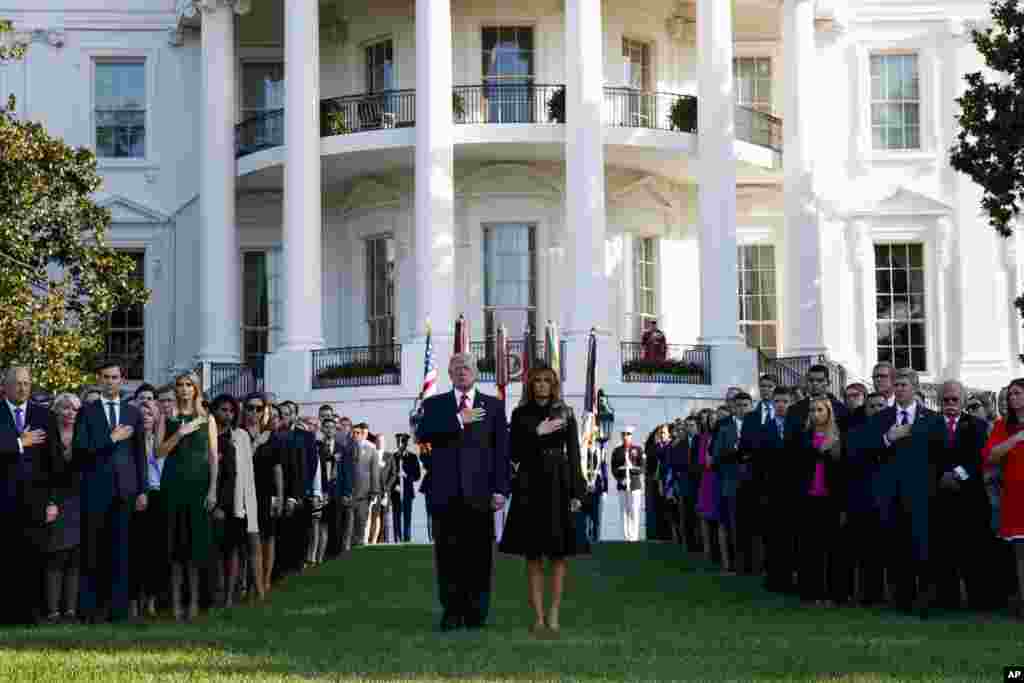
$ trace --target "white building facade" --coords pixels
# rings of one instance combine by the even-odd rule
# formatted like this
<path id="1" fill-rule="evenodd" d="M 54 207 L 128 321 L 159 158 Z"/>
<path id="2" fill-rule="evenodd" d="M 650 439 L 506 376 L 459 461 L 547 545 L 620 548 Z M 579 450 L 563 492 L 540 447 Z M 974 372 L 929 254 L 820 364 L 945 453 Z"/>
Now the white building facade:
<path id="1" fill-rule="evenodd" d="M 597 0 L 375 0 L 0 0 L 0 14 L 32 39 L 25 60 L 0 67 L 0 95 L 17 97 L 17 111 L 70 143 L 96 149 L 105 184 L 97 200 L 113 212 L 111 243 L 138 256 L 138 274 L 154 292 L 149 305 L 113 318 L 109 352 L 126 356 L 132 380 L 163 381 L 202 362 L 212 391 L 242 377 L 313 410 L 325 402 L 386 432 L 403 430 L 423 376 L 424 341 L 428 319 L 442 377 L 459 313 L 471 322 L 473 347 L 489 368 L 488 340 L 502 323 L 518 344 L 525 327 L 556 321 L 563 333 L 565 392 L 577 405 L 583 392 L 585 335 L 597 330 L 599 382 L 611 396 L 619 421 L 645 428 L 719 400 L 728 385 L 753 385 L 761 356 L 825 357 L 865 379 L 878 358 L 916 368 L 927 381 L 957 376 L 975 387 L 995 389 L 1020 372 L 1021 333 L 1011 301 L 1022 284 L 1016 241 L 998 238 L 979 211 L 979 189 L 947 162 L 964 74 L 983 68 L 969 29 L 988 24 L 986 0 L 738 0 L 654 1 L 643 9 Z M 638 361 L 642 321 L 655 317 L 671 343 L 670 362 L 655 373 Z"/>

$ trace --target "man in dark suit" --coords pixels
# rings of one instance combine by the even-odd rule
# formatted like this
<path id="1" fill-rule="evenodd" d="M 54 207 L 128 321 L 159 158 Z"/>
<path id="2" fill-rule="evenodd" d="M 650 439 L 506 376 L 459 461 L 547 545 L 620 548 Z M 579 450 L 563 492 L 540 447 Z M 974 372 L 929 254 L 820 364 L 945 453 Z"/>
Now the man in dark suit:
<path id="1" fill-rule="evenodd" d="M 133 511 L 146 509 L 146 457 L 142 414 L 136 407 L 122 399 L 122 369 L 118 361 L 107 361 L 98 368 L 98 380 L 104 391 L 102 399 L 83 406 L 76 419 L 73 441 L 73 460 L 82 471 L 82 558 L 80 596 L 80 610 L 87 619 L 97 621 L 106 619 L 108 610 L 110 620 L 121 620 L 130 616 L 130 524 Z"/>
<path id="2" fill-rule="evenodd" d="M 960 579 L 964 581 L 967 591 L 968 603 L 971 608 L 982 609 L 994 606 L 996 595 L 989 586 L 992 582 L 985 570 L 992 565 L 989 527 L 990 510 L 981 472 L 981 452 L 987 440 L 987 426 L 983 421 L 962 412 L 966 397 L 964 386 L 958 381 L 946 381 L 941 387 L 942 414 L 946 429 L 946 447 L 934 464 L 938 481 L 932 502 L 930 531 L 936 571 L 938 605 L 948 608 L 960 607 Z"/>
<path id="3" fill-rule="evenodd" d="M 766 571 L 765 587 L 768 591 L 796 594 L 793 576 L 795 568 L 799 505 L 802 495 L 800 489 L 803 479 L 799 474 L 800 462 L 785 448 L 787 423 L 786 418 L 792 398 L 791 390 L 779 386 L 773 392 L 772 418 L 758 429 L 752 462 L 753 480 L 762 505 Z"/>
<path id="4" fill-rule="evenodd" d="M 25 624 L 35 621 L 42 596 L 38 553 L 33 549 L 29 526 L 53 522 L 57 516 L 57 509 L 36 496 L 32 483 L 33 463 L 41 462 L 46 448 L 46 436 L 50 418 L 48 409 L 28 401 L 32 385 L 28 367 L 11 367 L 4 376 L 5 397 L 0 403 L 0 477 L 4 478 L 0 492 L 0 536 L 14 559 L 7 567 L 14 575 L 4 582 L 10 588 L 3 592 L 3 606 L 0 610 L 0 624 Z"/>
<path id="5" fill-rule="evenodd" d="M 415 496 L 415 483 L 420 480 L 422 471 L 419 460 L 415 454 L 409 450 L 410 434 L 400 433 L 395 435 L 398 446 L 398 455 L 401 465 L 401 519 L 400 528 L 402 533 L 401 540 L 406 543 L 411 542 L 411 527 L 413 507 Z M 393 512 L 397 519 L 399 512 L 397 507 Z M 396 525 L 396 533 L 400 525 Z"/>
<path id="6" fill-rule="evenodd" d="M 811 400 L 819 398 L 829 398 L 832 405 L 834 418 L 841 434 L 845 435 L 848 429 L 849 411 L 844 403 L 828 392 L 830 373 L 828 366 L 818 364 L 811 366 L 808 370 L 806 376 L 806 382 L 808 389 L 808 397 L 792 405 L 787 414 L 787 434 L 791 434 L 793 439 L 797 439 L 800 432 L 805 429 Z"/>
<path id="7" fill-rule="evenodd" d="M 737 496 L 739 492 L 741 474 L 746 479 L 746 465 L 741 466 L 741 442 L 745 425 L 744 421 L 752 407 L 752 397 L 744 391 L 733 395 L 731 403 L 733 412 L 731 417 L 719 421 L 717 432 L 712 443 L 711 452 L 713 465 L 717 466 L 721 490 L 719 536 L 722 555 L 722 566 L 725 573 L 744 572 L 749 557 L 748 547 L 738 539 L 736 531 L 745 521 L 738 518 Z M 752 424 L 758 424 L 755 416 Z"/>
<path id="8" fill-rule="evenodd" d="M 315 434 L 308 432 L 300 423 L 297 404 L 291 401 L 285 401 L 280 404 L 281 418 L 286 427 L 278 436 L 277 443 L 283 472 L 285 501 L 283 518 L 281 520 L 275 571 L 280 577 L 303 569 L 308 529 L 313 524 L 308 505 L 304 505 L 307 501 L 308 484 L 312 474 L 309 470 L 310 453 L 315 454 Z"/>
<path id="9" fill-rule="evenodd" d="M 935 595 L 934 574 L 929 542 L 929 497 L 933 495 L 937 479 L 935 469 L 945 447 L 946 429 L 941 416 L 914 400 L 918 376 L 911 370 L 898 370 L 894 378 L 895 405 L 880 412 L 872 421 L 869 447 L 874 447 L 882 457 L 877 490 L 881 522 L 888 539 L 888 552 L 893 558 L 893 582 L 896 605 L 905 611 L 914 611 L 925 619 Z M 915 599 L 915 578 L 920 585 Z"/>
<path id="10" fill-rule="evenodd" d="M 449 374 L 454 390 L 429 398 L 422 405 L 422 417 L 417 427 L 417 441 L 430 444 L 432 456 L 430 504 L 434 527 L 435 555 L 440 601 L 444 611 L 440 626 L 443 632 L 459 627 L 478 628 L 485 625 L 489 609 L 494 540 L 494 511 L 503 509 L 510 488 L 507 423 L 503 405 L 495 398 L 476 390 L 476 361 L 470 354 L 461 353 L 451 356 Z"/>

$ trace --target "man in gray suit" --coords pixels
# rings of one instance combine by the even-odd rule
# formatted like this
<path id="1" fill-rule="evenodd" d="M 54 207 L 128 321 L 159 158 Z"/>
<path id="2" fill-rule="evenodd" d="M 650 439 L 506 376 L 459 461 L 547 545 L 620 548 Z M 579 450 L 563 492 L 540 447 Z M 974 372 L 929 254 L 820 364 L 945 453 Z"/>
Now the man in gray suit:
<path id="1" fill-rule="evenodd" d="M 380 465 L 378 452 L 372 443 L 367 440 L 369 429 L 367 423 L 359 423 L 353 427 L 352 480 L 351 512 L 345 531 L 345 549 L 366 544 L 367 525 L 371 504 L 380 493 Z"/>

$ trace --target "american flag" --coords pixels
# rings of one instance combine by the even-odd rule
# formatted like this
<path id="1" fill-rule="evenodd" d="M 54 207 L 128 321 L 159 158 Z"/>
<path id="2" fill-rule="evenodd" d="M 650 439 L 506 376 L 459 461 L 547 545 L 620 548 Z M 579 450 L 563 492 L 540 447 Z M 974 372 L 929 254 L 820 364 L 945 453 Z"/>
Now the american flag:
<path id="1" fill-rule="evenodd" d="M 430 324 L 428 322 L 427 329 L 424 364 L 424 378 L 421 393 L 421 399 L 425 399 L 434 395 L 436 390 L 437 372 L 433 355 Z"/>

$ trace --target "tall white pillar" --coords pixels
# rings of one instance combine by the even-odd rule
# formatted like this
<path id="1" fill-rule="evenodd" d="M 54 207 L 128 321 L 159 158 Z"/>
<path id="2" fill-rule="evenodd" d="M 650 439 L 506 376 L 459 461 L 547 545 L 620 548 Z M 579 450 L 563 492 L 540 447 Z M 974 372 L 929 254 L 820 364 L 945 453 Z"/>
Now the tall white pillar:
<path id="1" fill-rule="evenodd" d="M 236 198 L 235 125 L 235 12 L 244 9 L 243 3 L 220 0 L 195 0 L 194 7 L 201 12 L 201 34 L 203 113 L 200 133 L 202 156 L 200 166 L 199 301 L 199 359 L 208 362 L 237 362 L 241 354 L 241 315 L 240 310 L 241 260 L 235 212 Z"/>
<path id="2" fill-rule="evenodd" d="M 319 103 L 319 71 L 318 0 L 291 0 L 284 14 L 285 62 L 285 141 L 283 255 L 286 304 L 283 308 L 283 351 L 305 351 L 323 346 L 321 242 L 322 224 Z"/>
<path id="3" fill-rule="evenodd" d="M 822 313 L 822 265 L 821 222 L 814 194 L 811 128 L 814 98 L 811 94 L 815 76 L 813 69 L 816 53 L 814 20 L 815 14 L 815 0 L 783 0 L 784 98 L 783 126 L 784 138 L 784 202 L 785 224 L 783 244 L 785 275 L 783 290 L 783 347 L 786 355 L 807 355 L 823 353 L 825 349 Z"/>
<path id="4" fill-rule="evenodd" d="M 864 376 L 869 375 L 873 365 L 877 361 L 876 312 L 876 291 L 874 246 L 872 238 L 870 222 L 864 217 L 855 217 L 849 222 L 847 239 L 850 245 L 850 258 L 853 271 L 854 290 L 856 294 L 852 302 L 855 307 L 853 328 L 856 332 L 856 348 L 861 360 L 860 368 Z"/>
<path id="5" fill-rule="evenodd" d="M 736 205 L 735 112 L 733 77 L 733 32 L 732 3 L 719 0 L 700 0 L 697 9 L 699 184 L 698 193 L 701 287 L 701 343 L 711 345 L 735 345 L 740 343 L 738 324 Z"/>
<path id="6" fill-rule="evenodd" d="M 428 316 L 436 334 L 451 335 L 455 318 L 455 232 L 452 109 L 453 71 L 450 0 L 416 0 L 416 138 L 414 184 L 414 215 L 415 308 L 414 336 L 422 337 Z"/>
<path id="7" fill-rule="evenodd" d="M 606 211 L 604 137 L 602 114 L 603 106 L 604 66 L 601 0 L 565 0 L 566 89 L 566 192 L 565 203 L 567 234 L 574 261 L 573 305 L 567 310 L 566 335 L 585 335 L 592 326 L 604 332 L 610 332 L 609 308 L 610 292 L 605 262 Z"/>

